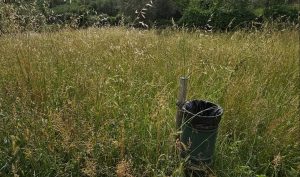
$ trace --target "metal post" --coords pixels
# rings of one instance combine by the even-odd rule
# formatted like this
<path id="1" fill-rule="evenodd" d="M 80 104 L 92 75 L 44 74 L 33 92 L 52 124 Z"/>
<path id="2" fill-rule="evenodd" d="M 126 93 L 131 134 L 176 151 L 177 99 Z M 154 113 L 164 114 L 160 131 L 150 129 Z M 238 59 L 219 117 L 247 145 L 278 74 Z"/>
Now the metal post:
<path id="1" fill-rule="evenodd" d="M 182 110 L 182 106 L 183 106 L 186 100 L 187 90 L 187 86 L 188 78 L 186 77 L 180 77 L 180 84 L 178 98 L 176 105 L 177 103 L 176 123 L 176 127 L 177 131 L 179 131 L 181 126 L 183 114 Z"/>

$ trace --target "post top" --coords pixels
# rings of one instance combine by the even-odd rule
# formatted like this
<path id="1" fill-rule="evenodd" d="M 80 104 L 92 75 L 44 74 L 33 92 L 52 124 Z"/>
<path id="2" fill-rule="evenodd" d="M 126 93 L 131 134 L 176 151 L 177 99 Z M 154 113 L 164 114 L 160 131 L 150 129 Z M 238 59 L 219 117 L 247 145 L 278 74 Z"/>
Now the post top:
<path id="1" fill-rule="evenodd" d="M 181 75 L 180 80 L 188 80 L 188 77 L 182 76 Z"/>

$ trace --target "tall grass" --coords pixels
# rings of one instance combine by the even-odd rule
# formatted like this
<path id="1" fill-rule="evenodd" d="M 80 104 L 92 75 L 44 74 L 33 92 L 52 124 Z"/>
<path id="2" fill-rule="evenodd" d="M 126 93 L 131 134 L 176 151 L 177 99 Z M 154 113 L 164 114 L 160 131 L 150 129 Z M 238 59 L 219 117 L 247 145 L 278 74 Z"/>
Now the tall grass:
<path id="1" fill-rule="evenodd" d="M 182 176 L 183 161 L 179 158 L 174 139 L 175 125 L 176 98 L 178 87 L 178 78 L 185 73 L 190 76 L 188 95 L 189 99 L 206 99 L 220 104 L 226 110 L 220 126 L 213 171 L 216 176 L 269 176 L 278 177 L 299 175 L 300 166 L 299 121 L 299 33 L 294 30 L 287 30 L 282 32 L 266 31 L 248 33 L 244 32 L 206 34 L 201 32 L 163 31 L 158 33 L 154 30 L 147 31 L 129 30 L 118 28 L 91 29 L 76 31 L 67 30 L 55 33 L 4 35 L 0 39 L 0 176 L 171 176 Z"/>

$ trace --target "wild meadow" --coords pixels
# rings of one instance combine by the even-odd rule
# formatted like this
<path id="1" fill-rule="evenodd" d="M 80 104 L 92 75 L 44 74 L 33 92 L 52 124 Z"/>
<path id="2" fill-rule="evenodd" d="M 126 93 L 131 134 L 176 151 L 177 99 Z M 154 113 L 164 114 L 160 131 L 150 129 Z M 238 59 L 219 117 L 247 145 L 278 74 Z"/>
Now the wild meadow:
<path id="1" fill-rule="evenodd" d="M 180 159 L 175 143 L 175 118 L 179 76 L 189 76 L 188 100 L 199 99 L 209 100 L 223 106 L 224 112 L 220 125 L 211 176 L 230 177 L 297 177 L 300 173 L 299 86 L 299 32 L 294 29 L 281 30 L 239 31 L 226 33 L 179 30 L 136 30 L 117 27 L 115 28 L 90 28 L 82 30 L 64 30 L 59 32 L 10 34 L 0 36 L 0 176 L 99 176 L 104 177 L 183 176 L 184 159 Z"/>

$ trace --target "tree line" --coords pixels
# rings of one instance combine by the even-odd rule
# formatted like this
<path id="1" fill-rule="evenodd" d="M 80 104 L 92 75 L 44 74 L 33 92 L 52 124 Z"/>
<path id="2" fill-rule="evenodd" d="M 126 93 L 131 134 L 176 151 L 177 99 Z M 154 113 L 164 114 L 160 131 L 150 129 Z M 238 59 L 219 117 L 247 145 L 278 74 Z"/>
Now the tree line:
<path id="1" fill-rule="evenodd" d="M 170 26 L 181 26 L 220 30 L 247 27 L 254 21 L 261 23 L 266 20 L 272 20 L 287 21 L 293 23 L 299 23 L 299 0 L 2 0 L 0 3 L 0 33 L 4 33 L 18 31 L 33 30 L 38 31 L 46 28 L 53 29 L 68 26 L 76 28 L 82 28 L 91 26 L 124 25 L 147 28 L 151 27 L 162 28 Z"/>

